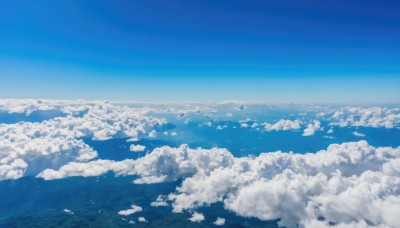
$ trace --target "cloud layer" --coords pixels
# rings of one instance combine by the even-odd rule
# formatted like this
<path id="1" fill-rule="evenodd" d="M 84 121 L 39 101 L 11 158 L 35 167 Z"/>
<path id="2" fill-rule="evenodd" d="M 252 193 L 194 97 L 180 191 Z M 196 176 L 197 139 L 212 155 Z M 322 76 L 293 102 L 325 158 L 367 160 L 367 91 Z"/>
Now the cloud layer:
<path id="1" fill-rule="evenodd" d="M 343 108 L 340 110 L 334 112 L 329 120 L 331 121 L 331 125 L 337 125 L 341 127 L 353 126 L 358 127 L 370 127 L 377 128 L 381 127 L 386 128 L 396 128 L 400 127 L 400 108 L 390 108 L 372 107 L 368 108 L 352 107 L 349 108 Z"/>
<path id="2" fill-rule="evenodd" d="M 234 159 L 233 155 L 229 153 L 226 149 L 220 149 L 216 148 L 209 150 L 200 148 L 196 149 L 190 149 L 187 145 L 183 145 L 177 148 L 174 148 L 166 146 L 154 149 L 153 152 L 135 160 L 127 159 L 122 161 L 102 160 L 98 160 L 87 162 L 71 162 L 63 166 L 59 170 L 47 169 L 36 176 L 47 180 L 60 179 L 73 176 L 82 176 L 86 177 L 103 175 L 108 172 L 113 172 L 119 175 L 136 175 L 140 177 L 133 182 L 137 184 L 144 184 L 157 183 L 176 180 L 182 177 L 190 176 L 200 171 L 207 172 L 219 168 L 227 167 L 231 165 Z"/>
<path id="3" fill-rule="evenodd" d="M 308 124 L 307 127 L 306 129 L 305 127 L 303 134 L 301 135 L 306 136 L 310 136 L 314 135 L 316 131 L 320 131 L 324 129 L 321 126 L 321 125 L 320 121 L 316 120 L 314 120 L 313 123 Z"/>
<path id="4" fill-rule="evenodd" d="M 400 209 L 400 149 L 387 147 L 375 148 L 371 146 L 365 141 L 355 143 L 333 144 L 326 150 L 320 151 L 314 154 L 296 154 L 279 152 L 262 154 L 257 157 L 236 158 L 231 166 L 207 172 L 197 172 L 194 176 L 185 179 L 175 193 L 170 194 L 169 198 L 173 201 L 173 211 L 178 212 L 217 202 L 223 202 L 226 209 L 233 211 L 240 215 L 254 217 L 264 220 L 268 220 L 281 218 L 280 225 L 292 227 L 298 225 L 305 226 L 316 221 L 324 220 L 323 224 L 333 223 L 337 224 L 359 222 L 375 225 L 384 225 L 392 227 L 396 227 L 400 225 L 394 213 Z"/>
<path id="5" fill-rule="evenodd" d="M 0 180 L 9 179 L 16 179 L 22 177 L 28 169 L 33 173 L 37 173 L 45 168 L 57 168 L 70 161 L 87 161 L 97 157 L 97 152 L 84 143 L 80 138 L 85 137 L 91 137 L 95 140 L 106 140 L 115 137 L 129 137 L 133 140 L 135 140 L 165 123 L 165 120 L 146 116 L 146 112 L 140 109 L 135 109 L 124 106 L 117 106 L 106 103 L 98 103 L 94 105 L 77 106 L 74 108 L 65 107 L 71 113 L 64 117 L 59 117 L 41 122 L 21 122 L 14 124 L 0 124 Z M 84 109 L 87 111 L 81 116 L 75 116 L 73 112 Z"/>
<path id="6" fill-rule="evenodd" d="M 183 179 L 182 184 L 167 196 L 160 195 L 151 205 L 155 207 L 172 205 L 173 212 L 192 211 L 200 207 L 219 202 L 223 203 L 224 207 L 242 216 L 268 220 L 280 219 L 279 225 L 291 227 L 323 227 L 332 224 L 351 227 L 360 226 L 400 227 L 400 223 L 396 215 L 400 209 L 400 147 L 374 147 L 363 141 L 331 145 L 326 149 L 314 153 L 298 154 L 280 151 L 239 158 L 233 156 L 228 150 L 218 148 L 206 149 L 200 148 L 192 149 L 185 145 L 175 148 L 166 146 L 154 149 L 151 153 L 135 160 L 129 159 L 119 161 L 95 159 L 98 153 L 88 146 L 81 138 L 90 137 L 94 140 L 106 140 L 114 138 L 127 137 L 131 141 L 136 141 L 142 137 L 157 137 L 157 131 L 166 121 L 160 118 L 152 118 L 147 115 L 149 111 L 156 113 L 179 113 L 179 118 L 200 112 L 215 112 L 211 110 L 187 106 L 183 110 L 175 109 L 156 110 L 147 108 L 133 108 L 102 102 L 83 102 L 24 100 L 0 100 L 0 110 L 12 113 L 24 113 L 28 116 L 31 112 L 58 109 L 64 113 L 65 117 L 59 117 L 41 122 L 23 122 L 12 124 L 0 124 L 0 180 L 17 179 L 27 175 L 35 175 L 46 180 L 60 179 L 75 176 L 90 177 L 112 172 L 118 175 L 135 175 L 134 184 L 149 184 Z M 400 128 L 400 109 L 392 108 L 355 108 L 351 107 L 317 116 L 332 126 L 349 127 Z M 292 120 L 282 119 L 273 124 L 267 123 L 259 124 L 255 121 L 239 121 L 242 127 L 257 128 L 262 125 L 265 131 L 296 130 L 303 128 L 303 136 L 310 136 L 323 129 L 319 120 L 302 119 Z M 143 208 L 133 205 L 128 209 L 120 211 L 120 215 L 128 215 L 138 212 Z M 189 220 L 199 222 L 204 220 L 204 215 L 194 212 Z M 138 152 L 146 150 L 144 145 L 132 144 L 129 150 Z M 222 226 L 225 222 L 224 218 L 218 218 L 213 224 Z M 355 136 L 364 137 L 364 134 L 354 131 Z M 146 222 L 144 218 L 140 217 L 139 221 Z M 226 125 L 219 126 L 222 130 Z"/>
<path id="7" fill-rule="evenodd" d="M 281 219 L 280 225 L 292 227 L 297 225 L 306 226 L 313 224 L 327 225 L 328 223 L 341 224 L 359 224 L 382 225 L 393 227 L 400 226 L 395 214 L 400 208 L 400 148 L 370 146 L 366 141 L 330 145 L 327 149 L 315 153 L 299 154 L 279 152 L 264 153 L 256 157 L 235 158 L 227 150 L 215 148 L 209 150 L 203 149 L 191 149 L 184 145 L 178 148 L 164 147 L 155 149 L 152 153 L 136 160 L 127 160 L 119 162 L 100 160 L 87 163 L 70 163 L 58 170 L 46 170 L 38 176 L 49 180 L 71 176 L 81 176 L 100 175 L 111 170 L 119 175 L 136 175 L 140 177 L 133 182 L 140 184 L 175 180 L 180 177 L 185 178 L 181 185 L 167 198 L 172 202 L 173 212 L 179 212 L 222 201 L 225 208 L 242 216 L 258 218 L 262 220 Z"/>

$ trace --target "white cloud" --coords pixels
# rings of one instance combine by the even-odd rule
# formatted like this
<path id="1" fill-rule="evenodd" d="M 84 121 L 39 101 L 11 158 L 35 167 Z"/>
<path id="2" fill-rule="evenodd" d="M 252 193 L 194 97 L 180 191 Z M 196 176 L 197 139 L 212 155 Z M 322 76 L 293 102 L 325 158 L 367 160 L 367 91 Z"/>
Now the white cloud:
<path id="1" fill-rule="evenodd" d="M 38 174 L 37 177 L 47 180 L 62 179 L 67 177 L 80 176 L 86 177 L 99 176 L 111 171 L 116 173 L 118 175 L 127 175 L 132 173 L 130 172 L 134 172 L 133 168 L 135 164 L 135 160 L 127 159 L 122 161 L 102 160 L 96 160 L 88 162 L 82 163 L 74 162 L 70 162 L 63 166 L 57 171 L 52 169 L 46 169 Z"/>
<path id="2" fill-rule="evenodd" d="M 322 217 L 325 218 L 324 224 L 331 222 L 337 224 L 368 223 L 374 225 L 383 225 L 391 227 L 396 227 L 400 225 L 394 214 L 389 213 L 387 208 L 397 212 L 400 208 L 400 168 L 400 148 L 381 147 L 377 148 L 371 146 L 364 140 L 356 143 L 333 144 L 326 150 L 311 154 L 298 154 L 277 152 L 261 154 L 257 157 L 236 158 L 231 166 L 213 170 L 209 172 L 198 172 L 194 175 L 184 180 L 181 186 L 177 188 L 177 193 L 170 194 L 169 199 L 173 201 L 173 211 L 178 212 L 217 202 L 223 202 L 225 208 L 245 217 L 254 217 L 264 220 L 268 220 L 281 218 L 280 225 L 292 227 L 297 225 L 304 226 L 311 221 Z"/>
<path id="3" fill-rule="evenodd" d="M 192 215 L 192 217 L 187 220 L 190 220 L 192 222 L 200 222 L 205 220 L 205 218 L 203 214 L 196 212 L 195 211 Z"/>
<path id="4" fill-rule="evenodd" d="M 118 212 L 119 215 L 126 216 L 131 215 L 135 213 L 140 212 L 142 211 L 142 207 L 132 204 L 130 209 L 122 210 Z"/>
<path id="5" fill-rule="evenodd" d="M 24 174 L 28 166 L 28 165 L 24 160 L 20 159 L 15 159 L 11 160 L 5 159 L 1 159 L 0 162 L 0 180 L 11 179 L 16 179 L 21 178 Z"/>
<path id="6" fill-rule="evenodd" d="M 263 123 L 265 131 L 271 131 L 276 130 L 274 131 L 287 130 L 296 130 L 301 128 L 301 126 L 302 122 L 299 120 L 288 120 L 282 119 L 277 122 L 273 124 L 265 123 Z"/>
<path id="7" fill-rule="evenodd" d="M 166 196 L 159 195 L 155 201 L 151 203 L 151 206 L 155 207 L 164 206 L 168 206 L 168 204 L 166 200 L 167 200 Z"/>
<path id="8" fill-rule="evenodd" d="M 366 127 L 381 128 L 379 127 L 388 128 L 396 128 L 400 127 L 400 108 L 388 108 L 374 107 L 368 108 L 350 107 L 347 108 L 342 108 L 341 110 L 334 112 L 330 119 L 332 120 L 331 125 L 337 125 L 341 127 L 353 126 L 360 127 Z"/>
<path id="9" fill-rule="evenodd" d="M 225 149 L 214 148 L 210 150 L 200 148 L 196 149 L 190 149 L 187 145 L 183 145 L 177 148 L 173 148 L 166 146 L 154 149 L 153 152 L 145 156 L 135 160 L 134 170 L 134 174 L 140 177 L 133 182 L 138 184 L 149 183 L 156 183 L 166 181 L 173 181 L 179 178 L 196 173 L 198 170 L 202 170 L 206 171 L 222 167 L 229 166 L 233 160 L 233 156 Z"/>
<path id="10" fill-rule="evenodd" d="M 173 148 L 166 146 L 154 149 L 153 152 L 135 160 L 127 159 L 122 161 L 102 160 L 97 160 L 83 163 L 71 162 L 63 166 L 59 170 L 47 169 L 40 173 L 37 177 L 47 180 L 60 179 L 72 176 L 82 176 L 86 177 L 93 176 L 99 176 L 111 171 L 119 175 L 137 175 L 140 177 L 133 182 L 140 184 L 157 183 L 167 181 L 173 181 L 179 178 L 194 174 L 199 170 L 206 171 L 229 166 L 233 161 L 234 157 L 225 149 L 214 148 L 209 150 L 200 148 L 196 149 L 190 149 L 187 145 L 183 145 L 177 148 Z"/>
<path id="11" fill-rule="evenodd" d="M 32 112 L 37 111 L 47 111 L 51 110 L 56 109 L 56 106 L 65 105 L 68 103 L 65 101 L 44 100 L 28 99 L 0 99 L 0 111 L 5 111 L 11 114 L 12 113 L 23 113 L 29 116 Z"/>
<path id="12" fill-rule="evenodd" d="M 138 221 L 141 222 L 149 222 L 143 217 L 138 217 Z"/>
<path id="13" fill-rule="evenodd" d="M 147 132 L 164 124 L 165 120 L 146 116 L 147 111 L 142 109 L 136 109 L 123 106 L 115 106 L 108 103 L 96 103 L 91 105 L 85 104 L 85 113 L 81 116 L 75 116 L 71 113 L 64 117 L 59 117 L 41 122 L 21 122 L 14 124 L 0 124 L 0 180 L 9 179 L 16 179 L 26 175 L 26 170 L 30 171 L 29 175 L 35 175 L 46 168 L 57 168 L 71 161 L 79 162 L 91 160 L 97 157 L 97 152 L 84 143 L 79 137 L 91 137 L 95 140 L 104 140 L 116 137 L 122 137 L 139 138 Z"/>
<path id="14" fill-rule="evenodd" d="M 308 124 L 307 128 L 305 128 L 303 134 L 301 135 L 306 136 L 311 136 L 315 134 L 315 131 L 320 131 L 324 129 L 321 126 L 320 121 L 316 120 L 314 120 L 313 123 Z"/>
<path id="15" fill-rule="evenodd" d="M 63 212 L 65 212 L 65 213 L 73 215 L 74 214 L 71 210 L 67 209 L 64 209 Z"/>
<path id="16" fill-rule="evenodd" d="M 4 134 L 2 130 L 4 129 L 0 124 L 0 180 L 9 179 L 18 179 L 25 175 L 28 165 L 30 168 L 30 172 L 34 174 L 39 172 L 45 168 L 56 168 L 72 160 L 75 161 L 87 161 L 96 157 L 98 153 L 80 140 L 58 136 L 59 137 L 49 137 L 47 136 L 32 138 L 28 135 L 32 129 L 31 127 L 29 130 L 24 129 L 22 130 L 28 133 L 20 133 L 19 129 L 17 128 L 12 131 L 5 130 Z"/>
<path id="17" fill-rule="evenodd" d="M 82 141 L 79 137 L 91 137 L 97 141 L 117 137 L 128 137 L 136 139 L 151 132 L 165 121 L 161 119 L 147 117 L 144 110 L 112 105 L 108 103 L 97 103 L 83 107 L 67 106 L 63 109 L 67 115 L 38 123 L 0 124 L 0 179 L 15 179 L 26 175 L 27 170 L 45 171 L 36 176 L 47 180 L 64 178 L 71 176 L 97 176 L 111 171 L 118 175 L 134 175 L 139 177 L 133 182 L 137 184 L 144 184 L 175 180 L 184 178 L 181 186 L 168 196 L 175 212 L 194 209 L 200 206 L 222 201 L 225 208 L 243 216 L 267 220 L 281 218 L 280 225 L 291 226 L 310 226 L 314 225 L 325 226 L 330 222 L 343 226 L 362 226 L 370 225 L 396 227 L 400 226 L 395 213 L 400 210 L 400 148 L 372 147 L 365 141 L 353 143 L 333 144 L 328 149 L 311 154 L 298 154 L 277 152 L 260 154 L 256 157 L 235 158 L 226 149 L 191 149 L 184 145 L 178 148 L 162 147 L 143 157 L 135 160 L 114 161 L 106 160 L 92 160 L 97 156 L 96 152 Z M 332 117 L 332 125 L 347 126 L 382 127 L 389 128 L 398 126 L 398 109 L 373 109 L 351 109 L 336 113 Z M 293 123 L 279 122 L 268 125 L 267 129 L 293 129 Z M 304 130 L 304 135 L 310 135 L 322 129 L 319 122 L 315 121 Z M 167 198 L 163 198 L 152 203 L 161 206 L 167 203 Z M 83 114 L 76 117 L 76 113 Z"/>
<path id="18" fill-rule="evenodd" d="M 154 138 L 157 136 L 157 132 L 154 130 L 153 130 L 149 133 L 149 137 Z"/>
<path id="19" fill-rule="evenodd" d="M 142 145 L 137 145 L 131 144 L 130 147 L 130 151 L 135 152 L 140 152 L 144 151 L 146 147 Z"/>
<path id="20" fill-rule="evenodd" d="M 353 135 L 360 137 L 365 137 L 365 134 L 360 133 L 356 131 L 355 132 L 354 130 Z"/>
<path id="21" fill-rule="evenodd" d="M 151 153 L 139 159 L 122 161 L 118 164 L 114 161 L 101 160 L 78 164 L 68 164 L 58 171 L 52 170 L 55 177 L 62 178 L 78 174 L 84 176 L 88 173 L 99 175 L 108 171 L 113 171 L 118 175 L 136 175 L 139 177 L 134 182 L 140 184 L 175 180 L 179 178 L 185 178 L 179 188 L 168 196 L 168 200 L 172 201 L 173 212 L 179 212 L 218 202 L 223 202 L 225 208 L 245 217 L 254 217 L 262 220 L 281 219 L 280 225 L 287 226 L 314 224 L 319 218 L 324 218 L 323 224 L 330 222 L 341 225 L 365 223 L 380 226 L 396 227 L 400 225 L 395 214 L 389 212 L 400 210 L 400 155 L 400 148 L 370 146 L 366 141 L 330 145 L 327 149 L 314 153 L 299 154 L 278 152 L 263 153 L 256 157 L 248 157 L 234 158 L 227 150 L 215 148 L 207 150 L 201 148 L 193 150 L 184 145 L 178 148 L 165 147 L 157 148 Z M 91 168 L 90 163 L 102 163 Z M 100 167 L 108 167 L 100 172 L 96 171 Z M 164 199 L 155 201 L 165 202 Z"/>
<path id="22" fill-rule="evenodd" d="M 225 224 L 225 219 L 223 218 L 217 217 L 219 218 L 215 219 L 217 220 L 212 223 L 217 226 L 221 226 Z"/>

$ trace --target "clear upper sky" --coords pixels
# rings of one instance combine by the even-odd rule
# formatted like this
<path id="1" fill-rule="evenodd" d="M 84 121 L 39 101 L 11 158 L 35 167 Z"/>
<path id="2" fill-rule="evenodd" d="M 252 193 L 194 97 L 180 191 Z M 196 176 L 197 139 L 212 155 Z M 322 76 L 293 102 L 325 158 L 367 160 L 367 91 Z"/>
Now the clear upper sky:
<path id="1" fill-rule="evenodd" d="M 145 0 L 86 1 L 64 0 L 57 1 L 0 0 L 0 98 L 45 98 L 168 101 L 243 100 L 277 102 L 400 103 L 400 1 L 370 0 L 270 1 L 204 0 L 200 1 L 188 0 Z"/>

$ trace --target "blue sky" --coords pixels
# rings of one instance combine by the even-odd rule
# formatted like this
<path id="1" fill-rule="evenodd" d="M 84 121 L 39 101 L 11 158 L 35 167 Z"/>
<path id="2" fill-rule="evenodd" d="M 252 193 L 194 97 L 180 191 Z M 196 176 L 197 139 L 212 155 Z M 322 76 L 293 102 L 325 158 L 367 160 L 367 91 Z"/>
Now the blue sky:
<path id="1" fill-rule="evenodd" d="M 241 100 L 278 102 L 400 103 L 400 30 L 400 1 L 336 1 L 233 1 L 192 0 L 178 1 L 95 1 L 31 1 L 16 1 L 0 1 L 0 98 L 44 98 L 170 101 Z"/>

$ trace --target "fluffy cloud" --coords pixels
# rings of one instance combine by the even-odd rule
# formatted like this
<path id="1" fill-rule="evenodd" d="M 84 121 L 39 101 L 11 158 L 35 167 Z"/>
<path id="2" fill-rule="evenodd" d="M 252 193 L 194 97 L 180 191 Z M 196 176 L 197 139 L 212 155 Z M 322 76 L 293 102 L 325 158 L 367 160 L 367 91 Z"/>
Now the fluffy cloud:
<path id="1" fill-rule="evenodd" d="M 357 126 L 379 128 L 379 127 L 388 128 L 396 128 L 400 127 L 400 108 L 387 108 L 375 107 L 367 108 L 351 107 L 349 108 L 344 108 L 338 111 L 334 112 L 330 119 L 332 120 L 331 125 L 337 125 L 342 127 L 353 126 Z"/>
<path id="2" fill-rule="evenodd" d="M 187 220 L 190 220 L 192 222 L 200 222 L 205 220 L 205 218 L 203 214 L 196 212 L 195 211 L 192 215 L 192 217 Z"/>
<path id="3" fill-rule="evenodd" d="M 149 133 L 149 137 L 154 138 L 157 136 L 157 132 L 154 130 L 153 130 Z"/>
<path id="4" fill-rule="evenodd" d="M 140 212 L 142 211 L 142 207 L 132 204 L 130 209 L 122 210 L 118 212 L 119 215 L 126 216 L 131 215 L 135 213 Z"/>
<path id="5" fill-rule="evenodd" d="M 165 196 L 159 195 L 155 201 L 151 203 L 151 206 L 155 207 L 164 206 L 168 206 L 168 204 L 166 200 L 167 200 Z"/>
<path id="6" fill-rule="evenodd" d="M 177 180 L 177 178 L 185 178 L 176 191 L 168 196 L 168 200 L 172 202 L 173 212 L 179 212 L 222 201 L 225 208 L 245 217 L 254 217 L 262 220 L 281 219 L 280 226 L 312 226 L 309 224 L 323 224 L 327 226 L 331 223 L 342 225 L 366 224 L 380 226 L 396 227 L 400 225 L 394 213 L 400 209 L 400 148 L 370 146 L 366 141 L 347 143 L 330 145 L 327 149 L 315 153 L 299 154 L 279 152 L 263 153 L 256 157 L 247 157 L 235 158 L 227 150 L 215 148 L 207 150 L 201 148 L 193 150 L 184 145 L 178 148 L 162 147 L 143 157 L 135 160 L 126 160 L 120 162 L 101 160 L 84 163 L 70 163 L 58 170 L 46 171 L 39 176 L 45 178 L 45 172 L 52 172 L 53 177 L 61 178 L 77 175 L 100 175 L 111 170 L 118 175 L 135 175 L 139 177 L 134 182 L 138 184 Z M 155 202 L 166 202 L 165 198 L 160 198 Z M 100 170 L 95 172 L 89 170 Z"/>
<path id="7" fill-rule="evenodd" d="M 235 158 L 225 149 L 214 148 L 210 150 L 200 148 L 196 149 L 190 149 L 187 145 L 183 145 L 177 148 L 174 148 L 166 146 L 154 149 L 153 152 L 136 160 L 128 159 L 122 161 L 102 160 L 98 160 L 80 163 L 76 162 L 71 162 L 63 166 L 59 170 L 47 169 L 40 173 L 37 177 L 47 180 L 60 179 L 72 176 L 82 176 L 86 177 L 93 176 L 99 176 L 111 171 L 119 175 L 136 175 L 140 177 L 133 182 L 139 184 L 146 184 L 177 180 L 179 178 L 188 176 L 200 171 L 204 172 L 208 172 L 214 169 L 226 167 L 230 166 Z"/>
<path id="8" fill-rule="evenodd" d="M 45 111 L 52 110 L 56 108 L 56 106 L 60 105 L 61 101 L 57 102 L 52 100 L 46 100 L 24 99 L 0 99 L 0 111 L 4 111 L 10 113 L 23 113 L 27 115 L 27 116 L 31 114 L 32 112 L 37 111 Z"/>
<path id="9" fill-rule="evenodd" d="M 9 179 L 17 179 L 22 177 L 26 172 L 29 165 L 30 174 L 38 173 L 45 168 L 57 168 L 71 160 L 78 161 L 87 161 L 96 157 L 97 153 L 81 140 L 68 137 L 46 137 L 29 137 L 28 134 L 23 135 L 18 131 L 7 131 L 7 133 L 3 134 L 1 125 L 0 128 L 0 180 Z"/>
<path id="10" fill-rule="evenodd" d="M 311 136 L 315 134 L 315 131 L 319 131 L 324 129 L 321 126 L 321 125 L 320 121 L 316 120 L 314 120 L 313 123 L 308 124 L 307 128 L 305 128 L 303 134 L 301 135 L 306 136 Z"/>
<path id="11" fill-rule="evenodd" d="M 107 101 L 96 101 L 74 100 L 62 100 L 40 99 L 0 99 L 0 110 L 9 113 L 23 113 L 27 116 L 36 111 L 42 111 L 59 110 L 67 114 L 78 114 L 89 109 L 87 107 L 106 102 Z"/>
<path id="12" fill-rule="evenodd" d="M 276 124 L 263 123 L 265 131 L 272 131 L 274 130 L 276 131 L 283 130 L 296 130 L 301 128 L 301 125 L 303 123 L 299 120 L 286 120 L 282 119 L 275 123 Z"/>
<path id="13" fill-rule="evenodd" d="M 85 105 L 85 113 L 81 116 L 74 116 L 74 111 L 68 109 L 71 113 L 64 117 L 59 117 L 41 122 L 21 122 L 14 124 L 0 124 L 0 180 L 9 179 L 16 179 L 24 176 L 27 170 L 32 174 L 36 174 L 46 168 L 58 168 L 68 162 L 72 161 L 79 162 L 91 160 L 97 156 L 97 152 L 92 149 L 78 138 L 85 137 L 91 137 L 95 140 L 105 140 L 114 137 L 129 137 L 133 139 L 137 139 L 165 123 L 164 119 L 153 118 L 146 116 L 147 110 L 135 109 L 124 106 L 116 106 L 106 102 L 90 105 Z"/>
<path id="14" fill-rule="evenodd" d="M 46 169 L 38 174 L 37 177 L 47 180 L 61 179 L 66 177 L 81 176 L 86 177 L 99 176 L 111 171 L 119 175 L 129 175 L 129 174 L 133 175 L 135 163 L 135 160 L 127 159 L 122 161 L 104 160 L 96 160 L 88 162 L 83 163 L 75 162 L 70 162 L 62 166 L 58 171 L 51 169 Z"/>
<path id="15" fill-rule="evenodd" d="M 271 153 L 264 153 L 257 157 L 236 158 L 231 166 L 214 170 L 210 172 L 198 172 L 194 175 L 184 180 L 181 186 L 177 188 L 177 193 L 170 194 L 169 199 L 173 201 L 173 211 L 178 212 L 217 202 L 223 202 L 225 208 L 245 217 L 254 217 L 264 220 L 268 220 L 281 218 L 280 225 L 292 227 L 297 225 L 306 226 L 312 222 L 323 219 L 321 223 L 350 224 L 356 223 L 396 227 L 400 225 L 394 214 L 389 211 L 400 211 L 400 168 L 400 148 L 383 147 L 379 148 L 371 147 L 365 140 L 355 143 L 333 144 L 326 150 L 320 151 L 314 154 L 297 154 L 277 152 Z"/>
<path id="16" fill-rule="evenodd" d="M 218 217 L 216 220 L 216 222 L 215 220 L 213 224 L 217 226 L 221 226 L 225 224 L 225 219 L 223 218 Z"/>
<path id="17" fill-rule="evenodd" d="M 132 144 L 131 146 L 130 144 L 130 151 L 135 152 L 140 152 L 144 151 L 146 147 L 142 145 L 136 145 Z"/>
<path id="18" fill-rule="evenodd" d="M 143 217 L 138 217 L 138 221 L 141 222 L 149 222 Z"/>
<path id="19" fill-rule="evenodd" d="M 20 159 L 14 159 L 10 161 L 1 159 L 0 162 L 0 180 L 9 179 L 17 179 L 23 176 L 28 166 L 28 165 L 24 160 Z"/>

